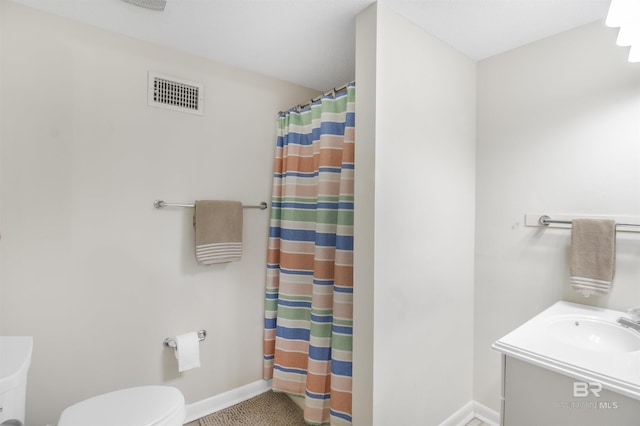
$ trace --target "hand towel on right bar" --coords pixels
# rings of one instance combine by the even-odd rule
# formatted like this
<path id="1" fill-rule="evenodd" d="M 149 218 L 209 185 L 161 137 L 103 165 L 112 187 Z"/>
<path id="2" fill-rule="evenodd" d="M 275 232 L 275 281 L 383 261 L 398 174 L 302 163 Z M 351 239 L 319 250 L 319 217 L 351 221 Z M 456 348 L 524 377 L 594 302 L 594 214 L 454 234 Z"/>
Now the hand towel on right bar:
<path id="1" fill-rule="evenodd" d="M 615 259 L 616 225 L 614 220 L 586 219 L 576 219 L 572 220 L 571 235 L 570 276 L 572 288 L 587 298 L 592 294 L 605 295 L 609 293 L 615 272 Z"/>

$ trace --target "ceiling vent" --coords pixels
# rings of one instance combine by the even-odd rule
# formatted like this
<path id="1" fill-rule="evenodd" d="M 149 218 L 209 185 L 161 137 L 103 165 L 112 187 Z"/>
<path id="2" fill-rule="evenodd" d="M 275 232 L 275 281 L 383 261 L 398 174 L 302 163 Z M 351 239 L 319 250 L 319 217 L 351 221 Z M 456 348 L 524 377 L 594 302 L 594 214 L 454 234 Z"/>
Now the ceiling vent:
<path id="1" fill-rule="evenodd" d="M 203 115 L 203 84 L 176 78 L 156 73 L 150 71 L 148 75 L 148 104 L 151 106 L 199 115 Z"/>

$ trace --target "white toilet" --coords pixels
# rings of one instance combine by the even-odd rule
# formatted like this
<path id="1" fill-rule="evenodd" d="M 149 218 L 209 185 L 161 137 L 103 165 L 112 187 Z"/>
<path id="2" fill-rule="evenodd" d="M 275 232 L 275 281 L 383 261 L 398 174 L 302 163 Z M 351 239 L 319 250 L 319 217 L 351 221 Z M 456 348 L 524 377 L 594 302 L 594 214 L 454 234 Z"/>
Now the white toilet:
<path id="1" fill-rule="evenodd" d="M 116 391 L 96 396 L 80 402 L 69 407 L 64 410 L 58 422 L 57 426 L 182 426 L 186 417 L 184 397 L 178 389 L 168 386 L 140 386 Z"/>

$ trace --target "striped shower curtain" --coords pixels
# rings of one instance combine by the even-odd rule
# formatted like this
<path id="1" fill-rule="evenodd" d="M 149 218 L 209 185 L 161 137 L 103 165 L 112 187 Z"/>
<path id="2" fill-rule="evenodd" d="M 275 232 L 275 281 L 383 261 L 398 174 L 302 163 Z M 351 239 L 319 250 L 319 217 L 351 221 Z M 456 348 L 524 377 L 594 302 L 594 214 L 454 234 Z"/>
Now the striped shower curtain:
<path id="1" fill-rule="evenodd" d="M 326 95 L 303 110 L 295 109 L 279 115 L 268 251 L 264 337 L 264 377 L 273 379 L 271 387 L 275 390 L 305 397 L 304 417 L 309 424 L 351 425 L 353 258 L 353 192 L 355 113 L 355 84 L 351 82 L 343 93 Z"/>

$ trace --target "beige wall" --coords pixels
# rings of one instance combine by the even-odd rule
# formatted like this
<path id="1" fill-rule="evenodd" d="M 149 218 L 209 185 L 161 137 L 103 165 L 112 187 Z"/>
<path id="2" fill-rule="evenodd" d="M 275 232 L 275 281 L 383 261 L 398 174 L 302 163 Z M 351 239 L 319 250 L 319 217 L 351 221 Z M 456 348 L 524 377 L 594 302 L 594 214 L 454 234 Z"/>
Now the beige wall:
<path id="1" fill-rule="evenodd" d="M 616 46 L 616 30 L 605 27 L 603 22 L 596 22 L 480 62 L 478 66 L 477 207 L 476 238 L 474 388 L 475 399 L 495 410 L 499 409 L 500 360 L 498 354 L 489 348 L 494 341 L 560 299 L 623 310 L 640 304 L 640 239 L 638 234 L 618 233 L 616 276 L 611 294 L 607 297 L 585 299 L 570 290 L 568 264 L 569 230 L 525 228 L 523 222 L 526 213 L 640 216 L 640 65 L 626 62 L 627 49 Z"/>
<path id="2" fill-rule="evenodd" d="M 65 406 L 96 393 L 136 384 L 165 383 L 179 387 L 191 403 L 260 379 L 264 268 L 268 213 L 251 210 L 245 213 L 245 253 L 241 263 L 201 268 L 192 258 L 191 211 L 179 209 L 154 210 L 153 199 L 187 203 L 199 198 L 237 199 L 252 204 L 269 198 L 276 112 L 312 97 L 313 91 L 0 1 L 0 334 L 33 334 L 35 345 L 27 401 L 29 425 L 52 423 Z M 521 226 L 525 212 L 640 215 L 640 127 L 640 72 L 625 60 L 626 49 L 615 47 L 615 32 L 597 22 L 478 63 L 477 81 L 475 64 L 382 6 L 376 4 L 358 17 L 358 128 L 354 332 L 354 422 L 358 425 L 400 423 L 437 424 L 472 398 L 498 410 L 499 357 L 488 345 L 558 299 L 578 301 L 567 286 L 568 232 L 560 230 L 539 231 Z M 146 78 L 148 69 L 205 83 L 205 115 L 201 117 L 146 107 Z M 611 297 L 587 302 L 619 309 L 640 304 L 640 252 L 637 234 L 619 235 L 616 283 Z M 165 337 L 204 327 L 210 335 L 202 345 L 202 368 L 178 375 L 172 353 L 161 346 Z M 475 297 L 473 270 L 474 208 L 475 214 Z"/>
<path id="3" fill-rule="evenodd" d="M 358 17 L 358 59 L 357 72 L 359 105 L 365 95 L 376 105 L 358 106 L 358 186 L 356 190 L 356 241 L 362 238 L 374 245 L 356 255 L 356 320 L 354 327 L 357 342 L 354 355 L 359 363 L 363 360 L 372 368 L 372 404 L 361 395 L 359 402 L 373 410 L 372 423 L 353 417 L 357 424 L 389 425 L 394 424 L 438 424 L 472 399 L 472 345 L 475 146 L 475 63 L 391 11 L 381 3 Z M 356 386 L 371 382 L 357 363 L 354 375 Z M 360 344 L 372 346 L 374 352 L 358 354 Z M 374 305 L 361 303 L 362 295 Z"/>
<path id="4" fill-rule="evenodd" d="M 179 387 L 190 404 L 261 378 L 263 294 L 268 212 L 256 210 L 245 211 L 243 260 L 224 266 L 199 267 L 194 261 L 191 209 L 154 209 L 154 199 L 190 203 L 197 199 L 236 199 L 250 205 L 269 199 L 277 111 L 310 99 L 315 91 L 128 38 L 3 1 L 0 5 L 1 68 L 0 93 L 1 140 L 0 187 L 1 216 L 0 333 L 7 335 L 33 335 L 35 344 L 28 386 L 27 416 L 30 426 L 54 422 L 64 407 L 94 394 L 132 385 L 165 383 Z M 147 70 L 205 83 L 204 117 L 147 107 Z M 202 367 L 179 375 L 173 353 L 162 346 L 163 338 L 196 329 L 207 329 L 208 337 L 201 345 Z"/>

